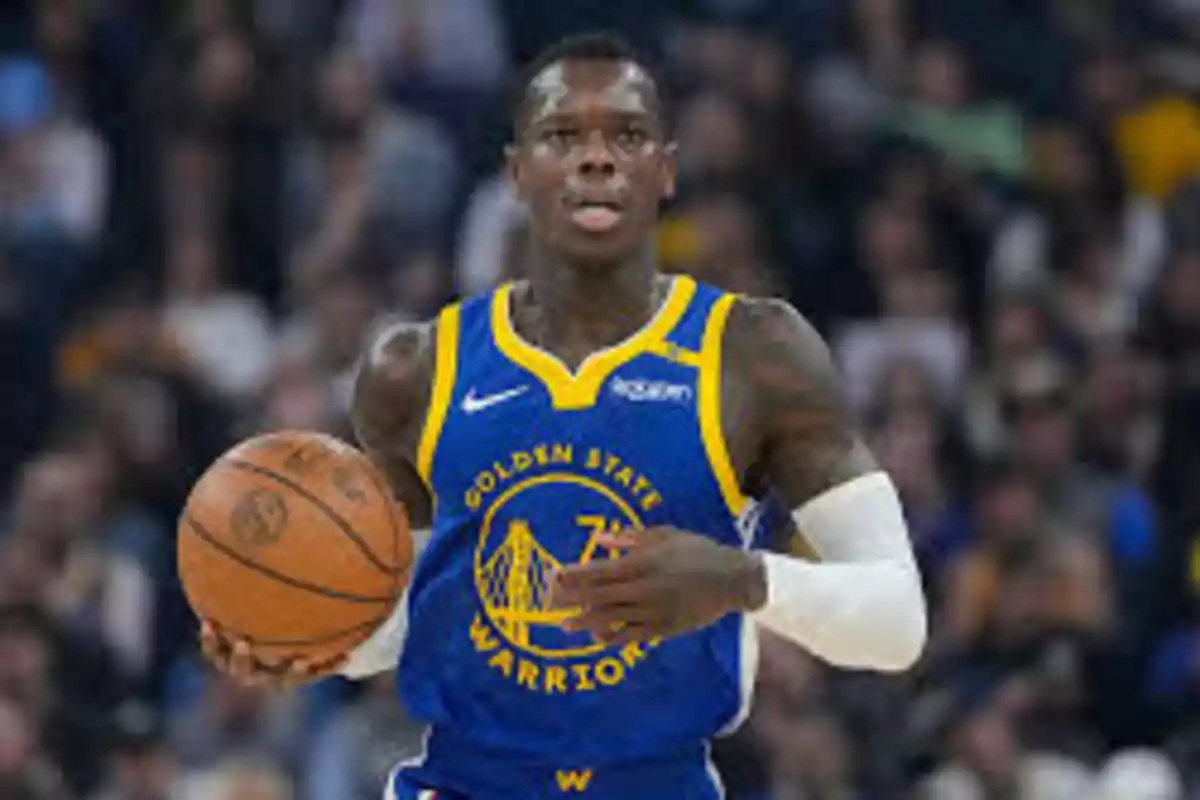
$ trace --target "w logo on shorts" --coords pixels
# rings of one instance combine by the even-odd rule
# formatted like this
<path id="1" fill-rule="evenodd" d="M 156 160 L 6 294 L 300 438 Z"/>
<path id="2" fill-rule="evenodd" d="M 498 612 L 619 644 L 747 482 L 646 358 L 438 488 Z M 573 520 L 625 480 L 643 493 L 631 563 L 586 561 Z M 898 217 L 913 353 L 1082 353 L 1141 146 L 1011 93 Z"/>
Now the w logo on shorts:
<path id="1" fill-rule="evenodd" d="M 586 791 L 592 777 L 592 770 L 560 770 L 556 772 L 556 779 L 559 789 L 565 793 L 568 792 L 581 793 Z"/>

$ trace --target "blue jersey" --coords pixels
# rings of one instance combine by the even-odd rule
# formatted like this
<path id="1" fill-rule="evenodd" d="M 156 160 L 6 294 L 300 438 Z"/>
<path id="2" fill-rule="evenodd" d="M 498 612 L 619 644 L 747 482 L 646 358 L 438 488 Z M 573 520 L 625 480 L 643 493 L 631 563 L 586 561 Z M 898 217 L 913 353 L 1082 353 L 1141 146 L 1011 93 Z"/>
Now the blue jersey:
<path id="1" fill-rule="evenodd" d="M 432 537 L 416 568 L 410 589 L 408 633 L 399 671 L 400 694 L 412 715 L 431 724 L 426 763 L 416 771 L 431 786 L 478 796 L 541 796 L 536 776 L 545 771 L 559 790 L 637 797 L 613 781 L 611 764 L 627 777 L 641 765 L 701 762 L 708 738 L 738 725 L 747 711 L 757 654 L 753 623 L 735 613 L 692 635 L 613 648 L 560 627 L 567 613 L 547 603 L 548 579 L 560 567 L 620 556 L 596 543 L 601 531 L 668 525 L 743 548 L 755 537 L 756 504 L 741 493 L 722 434 L 720 402 L 721 337 L 733 296 L 677 276 L 660 310 L 643 329 L 618 346 L 595 353 L 574 371 L 517 335 L 510 319 L 511 286 L 443 310 L 437 324 L 437 357 L 430 408 L 418 451 L 418 468 L 436 498 Z M 516 790 L 504 770 L 532 770 L 534 788 Z M 675 798 L 711 796 L 668 778 Z"/>

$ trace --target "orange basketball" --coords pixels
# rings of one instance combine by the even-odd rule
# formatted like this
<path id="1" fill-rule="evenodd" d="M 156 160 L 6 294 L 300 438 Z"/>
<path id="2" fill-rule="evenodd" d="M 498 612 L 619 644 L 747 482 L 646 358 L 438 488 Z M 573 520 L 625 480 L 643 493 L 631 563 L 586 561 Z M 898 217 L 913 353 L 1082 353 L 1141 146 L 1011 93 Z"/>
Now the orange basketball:
<path id="1" fill-rule="evenodd" d="M 403 507 L 393 499 L 383 477 L 360 451 L 328 435 L 290 431 L 263 435 L 241 442 L 213 463 L 192 489 L 178 527 L 178 568 L 187 599 L 198 616 L 213 622 L 221 633 L 246 639 L 264 661 L 281 664 L 296 658 L 331 662 L 364 641 L 388 618 L 406 586 L 413 555 L 410 528 Z"/>

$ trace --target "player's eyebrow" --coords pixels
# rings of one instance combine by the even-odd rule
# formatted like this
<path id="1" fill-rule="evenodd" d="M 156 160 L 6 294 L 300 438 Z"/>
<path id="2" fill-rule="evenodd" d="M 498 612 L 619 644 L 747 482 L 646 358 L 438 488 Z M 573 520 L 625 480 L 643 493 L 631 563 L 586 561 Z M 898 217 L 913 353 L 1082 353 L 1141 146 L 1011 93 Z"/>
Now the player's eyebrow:
<path id="1" fill-rule="evenodd" d="M 655 121 L 655 116 L 653 110 L 630 110 L 616 109 L 584 112 L 570 109 L 564 109 L 551 112 L 530 121 L 531 125 L 538 126 L 552 124 L 561 124 L 565 122 L 574 122 L 583 116 L 596 116 L 625 123 L 636 122 L 642 123 Z"/>

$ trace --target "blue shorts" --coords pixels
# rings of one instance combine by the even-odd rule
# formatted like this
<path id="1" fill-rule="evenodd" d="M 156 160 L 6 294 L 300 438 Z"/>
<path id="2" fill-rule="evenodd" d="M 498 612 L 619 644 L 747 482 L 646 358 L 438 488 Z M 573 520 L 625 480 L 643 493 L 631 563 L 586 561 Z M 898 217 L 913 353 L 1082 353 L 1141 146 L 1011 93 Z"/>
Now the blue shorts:
<path id="1" fill-rule="evenodd" d="M 384 800 L 568 800 L 573 797 L 589 800 L 720 800 L 724 795 L 718 775 L 709 758 L 707 746 L 699 746 L 690 752 L 665 758 L 587 768 L 544 768 L 522 764 L 474 749 L 465 753 L 460 746 L 452 749 L 437 747 L 434 738 L 424 761 L 415 765 L 401 765 L 390 777 Z"/>

